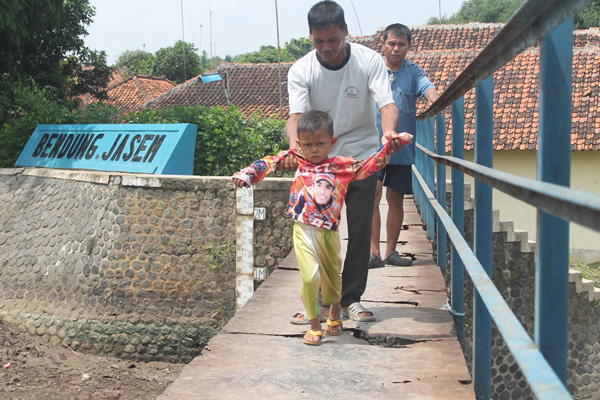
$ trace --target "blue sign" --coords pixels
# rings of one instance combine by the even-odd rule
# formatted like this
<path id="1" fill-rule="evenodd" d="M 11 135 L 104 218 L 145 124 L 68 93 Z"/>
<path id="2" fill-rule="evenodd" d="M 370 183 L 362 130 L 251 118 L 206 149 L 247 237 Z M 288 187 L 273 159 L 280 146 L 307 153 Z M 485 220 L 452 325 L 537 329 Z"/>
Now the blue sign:
<path id="1" fill-rule="evenodd" d="M 161 174 L 192 175 L 197 126 L 190 124 L 107 124 L 103 125 L 38 125 L 14 166 L 45 167 L 67 169 L 82 169 L 138 173 Z"/>

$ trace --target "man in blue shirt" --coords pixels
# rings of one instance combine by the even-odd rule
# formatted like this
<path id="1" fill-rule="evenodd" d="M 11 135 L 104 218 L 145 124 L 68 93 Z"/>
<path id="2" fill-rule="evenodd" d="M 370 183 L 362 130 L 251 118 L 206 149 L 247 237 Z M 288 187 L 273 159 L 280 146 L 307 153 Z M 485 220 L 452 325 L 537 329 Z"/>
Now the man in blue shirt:
<path id="1" fill-rule="evenodd" d="M 379 172 L 372 229 L 369 268 L 376 268 L 387 265 L 400 266 L 410 266 L 413 261 L 409 258 L 403 257 L 396 251 L 396 247 L 404 219 L 403 199 L 405 194 L 412 194 L 412 172 L 411 167 L 415 159 L 415 147 L 414 142 L 393 155 L 387 167 Z M 436 101 L 439 95 L 434 85 L 430 82 L 422 68 L 417 64 L 405 59 L 407 54 L 411 47 L 411 30 L 403 24 L 393 24 L 384 29 L 382 43 L 385 63 L 388 69 L 388 73 L 395 104 L 399 111 L 398 125 L 396 131 L 401 132 L 406 132 L 416 135 L 416 97 L 425 97 L 430 104 Z M 389 206 L 386 224 L 387 234 L 387 243 L 383 258 L 380 252 L 380 232 L 381 220 L 379 210 L 379 204 L 382 194 L 382 186 L 386 186 L 386 196 Z M 377 127 L 381 136 L 380 114 L 378 113 Z"/>

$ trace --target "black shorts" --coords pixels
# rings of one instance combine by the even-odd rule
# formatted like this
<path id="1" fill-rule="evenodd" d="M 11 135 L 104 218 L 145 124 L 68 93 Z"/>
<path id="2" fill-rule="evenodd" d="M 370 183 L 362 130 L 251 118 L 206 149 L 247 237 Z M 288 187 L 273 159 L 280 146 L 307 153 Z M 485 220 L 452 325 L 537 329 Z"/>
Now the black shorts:
<path id="1" fill-rule="evenodd" d="M 406 195 L 413 194 L 412 181 L 412 165 L 387 165 L 385 168 L 378 172 L 378 180 L 382 181 L 383 185 L 399 193 L 406 194 Z"/>

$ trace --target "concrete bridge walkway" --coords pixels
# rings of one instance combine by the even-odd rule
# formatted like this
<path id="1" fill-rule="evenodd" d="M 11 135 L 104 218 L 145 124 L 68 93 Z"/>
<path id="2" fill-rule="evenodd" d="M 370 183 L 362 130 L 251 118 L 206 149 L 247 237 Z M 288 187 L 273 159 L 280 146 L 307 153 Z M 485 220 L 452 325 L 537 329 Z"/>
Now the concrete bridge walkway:
<path id="1" fill-rule="evenodd" d="M 303 308 L 299 297 L 301 281 L 294 254 L 290 254 L 259 288 L 248 302 L 208 344 L 199 356 L 186 366 L 178 378 L 159 399 L 289 399 L 312 398 L 359 399 L 475 399 L 473 385 L 455 331 L 451 313 L 442 309 L 447 299 L 442 274 L 433 259 L 433 251 L 412 199 L 405 199 L 405 223 L 409 230 L 402 230 L 398 252 L 413 254 L 416 259 L 412 267 L 387 267 L 369 270 L 368 286 L 362 304 L 376 314 L 377 322 L 361 323 L 344 320 L 344 333 L 338 337 L 324 336 L 322 346 L 306 346 L 301 339 L 308 327 L 289 324 L 289 317 Z M 346 227 L 342 225 L 340 232 L 344 254 L 347 241 Z M 382 204 L 382 220 L 385 221 L 387 206 Z M 382 228 L 382 242 L 386 239 Z"/>

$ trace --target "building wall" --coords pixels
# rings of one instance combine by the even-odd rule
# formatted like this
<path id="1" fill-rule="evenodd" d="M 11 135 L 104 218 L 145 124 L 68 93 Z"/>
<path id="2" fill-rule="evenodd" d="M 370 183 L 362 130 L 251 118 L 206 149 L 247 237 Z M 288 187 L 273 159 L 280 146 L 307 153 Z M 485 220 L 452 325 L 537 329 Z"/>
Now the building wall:
<path id="1" fill-rule="evenodd" d="M 580 190 L 600 196 L 600 175 L 594 171 L 600 171 L 600 154 L 592 151 L 579 151 L 571 153 L 571 189 Z M 493 208 L 500 211 L 500 219 L 514 221 L 515 229 L 524 230 L 529 233 L 529 237 L 534 241 L 537 236 L 537 221 L 535 208 L 497 190 L 493 190 Z M 493 163 L 495 169 L 535 180 L 537 171 L 537 151 L 495 151 Z M 570 246 L 574 259 L 590 264 L 600 262 L 600 233 L 599 233 L 571 222 L 570 227 Z M 465 160 L 474 161 L 474 151 L 466 151 Z M 465 182 L 473 183 L 473 178 L 465 174 Z M 447 175 L 448 179 L 452 176 L 448 170 Z"/>
<path id="2" fill-rule="evenodd" d="M 114 354 L 122 357 L 150 360 L 189 361 L 200 352 L 203 346 L 235 312 L 237 292 L 236 283 L 235 188 L 229 178 L 138 175 L 23 168 L 0 170 L 0 317 L 16 324 L 23 330 L 55 344 L 61 343 L 75 350 Z M 291 180 L 277 179 L 254 187 L 254 205 L 266 208 L 266 220 L 253 222 L 257 231 L 253 240 L 261 246 L 255 257 L 261 266 L 271 270 L 288 254 L 292 247 L 291 222 L 285 215 Z"/>

